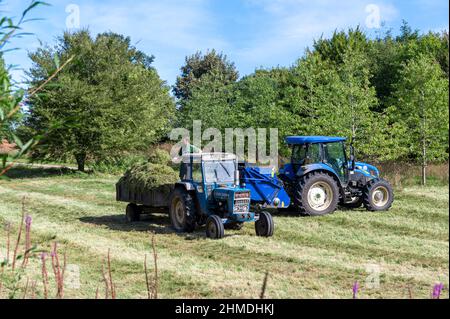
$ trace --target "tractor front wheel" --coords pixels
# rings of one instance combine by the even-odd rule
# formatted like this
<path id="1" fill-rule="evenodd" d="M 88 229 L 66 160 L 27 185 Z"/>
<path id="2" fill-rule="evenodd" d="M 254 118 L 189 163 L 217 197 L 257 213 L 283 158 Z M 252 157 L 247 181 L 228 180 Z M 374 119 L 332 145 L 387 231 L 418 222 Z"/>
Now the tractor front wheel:
<path id="1" fill-rule="evenodd" d="M 216 215 L 212 215 L 210 216 L 209 216 L 206 222 L 206 235 L 208 238 L 215 239 L 219 239 L 224 237 L 224 226 L 220 217 Z"/>
<path id="2" fill-rule="evenodd" d="M 299 212 L 307 215 L 314 216 L 326 215 L 335 211 L 339 201 L 339 190 L 336 182 L 332 176 L 322 172 L 314 172 L 302 177 L 299 181 L 295 190 L 294 197 L 294 204 Z"/>
<path id="3" fill-rule="evenodd" d="M 393 190 L 391 185 L 386 180 L 382 179 L 373 179 L 368 183 L 364 189 L 363 194 L 363 203 L 366 209 L 370 211 L 385 211 L 389 210 L 392 205 L 394 198 Z"/>
<path id="4" fill-rule="evenodd" d="M 180 188 L 176 188 L 171 196 L 170 203 L 169 212 L 172 225 L 174 229 L 178 232 L 193 232 L 195 229 L 195 205 L 193 197 L 185 190 Z"/>
<path id="5" fill-rule="evenodd" d="M 255 228 L 256 234 L 257 236 L 266 237 L 271 237 L 273 234 L 274 228 L 274 224 L 273 219 L 270 213 L 264 211 L 259 214 L 259 218 L 255 223 Z"/>

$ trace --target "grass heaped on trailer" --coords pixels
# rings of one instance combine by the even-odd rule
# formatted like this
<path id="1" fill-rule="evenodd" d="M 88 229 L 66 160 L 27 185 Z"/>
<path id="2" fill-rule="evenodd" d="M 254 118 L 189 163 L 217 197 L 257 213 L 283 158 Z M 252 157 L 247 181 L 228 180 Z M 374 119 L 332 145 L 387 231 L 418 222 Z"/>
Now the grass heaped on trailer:
<path id="1" fill-rule="evenodd" d="M 18 226 L 22 196 L 27 195 L 26 213 L 33 216 L 32 243 L 44 248 L 53 236 L 67 251 L 68 264 L 79 265 L 81 289 L 65 289 L 65 298 L 94 298 L 97 287 L 104 287 L 100 269 L 109 249 L 118 298 L 146 298 L 147 294 L 143 267 L 144 255 L 151 256 L 151 232 L 155 232 L 160 286 L 158 296 L 162 298 L 220 298 L 241 297 L 258 298 L 267 269 L 269 273 L 265 298 L 351 298 L 354 281 L 361 283 L 358 298 L 409 298 L 409 286 L 414 298 L 430 298 L 434 283 L 443 282 L 445 287 L 442 298 L 448 298 L 449 202 L 448 185 L 422 188 L 414 186 L 396 190 L 397 200 L 389 212 L 369 213 L 361 209 L 352 211 L 340 210 L 331 215 L 317 218 L 302 218 L 285 214 L 274 214 L 277 231 L 271 239 L 254 236 L 253 224 L 246 224 L 241 231 L 229 231 L 221 241 L 205 240 L 203 227 L 192 234 L 177 234 L 171 229 L 169 217 L 155 214 L 138 223 L 126 223 L 123 213 L 125 204 L 114 201 L 116 176 L 75 174 L 43 174 L 41 169 L 13 169 L 9 174 L 16 178 L 0 181 L 0 223 L 8 221 Z M 378 265 L 380 273 L 380 289 L 368 289 L 365 283 L 371 265 Z M 0 256 L 5 252 L 5 228 L 0 226 Z M 30 267 L 39 266 L 39 262 L 31 258 Z M 35 273 L 39 277 L 39 267 Z"/>
<path id="2" fill-rule="evenodd" d="M 149 163 L 144 163 L 142 164 L 137 164 L 127 171 L 124 175 L 119 181 L 119 183 L 124 183 L 128 184 L 130 190 L 143 192 L 147 190 L 148 191 L 163 185 L 176 183 L 179 179 L 178 173 L 172 168 L 166 165 Z"/>
<path id="3" fill-rule="evenodd" d="M 171 159 L 168 152 L 160 149 L 155 149 L 150 153 L 148 162 L 136 164 L 126 171 L 124 175 L 118 182 L 121 183 L 126 184 L 131 191 L 137 191 L 141 192 L 150 191 L 161 186 L 176 183 L 179 179 L 179 174 L 170 165 Z"/>

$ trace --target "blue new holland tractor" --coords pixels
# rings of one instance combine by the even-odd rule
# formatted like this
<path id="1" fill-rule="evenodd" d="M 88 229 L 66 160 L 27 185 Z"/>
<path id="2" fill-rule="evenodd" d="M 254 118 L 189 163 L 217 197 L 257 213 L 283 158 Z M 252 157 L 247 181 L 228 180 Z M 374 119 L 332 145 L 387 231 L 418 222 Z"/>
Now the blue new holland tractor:
<path id="1" fill-rule="evenodd" d="M 291 205 L 296 211 L 309 215 L 323 215 L 333 212 L 339 204 L 353 209 L 363 205 L 368 211 L 382 211 L 387 210 L 391 207 L 394 197 L 391 185 L 385 180 L 380 177 L 379 171 L 375 166 L 355 161 L 353 145 L 350 146 L 350 158 L 346 156 L 345 138 L 339 137 L 309 136 L 291 136 L 286 138 L 286 143 L 292 147 L 291 162 L 281 168 L 278 176 L 283 182 L 292 200 Z"/>
<path id="2" fill-rule="evenodd" d="M 355 161 L 353 146 L 350 146 L 351 153 L 349 159 L 346 154 L 345 138 L 339 137 L 309 136 L 291 136 L 286 138 L 286 143 L 292 147 L 292 153 L 290 162 L 281 167 L 277 175 L 269 169 L 248 165 L 240 165 L 241 183 L 251 190 L 251 203 L 260 209 L 269 207 L 273 208 L 294 210 L 302 214 L 314 216 L 328 214 L 336 210 L 338 205 L 350 208 L 357 208 L 362 206 L 371 211 L 384 211 L 390 208 L 394 199 L 392 187 L 386 180 L 380 178 L 379 171 L 375 166 Z"/>

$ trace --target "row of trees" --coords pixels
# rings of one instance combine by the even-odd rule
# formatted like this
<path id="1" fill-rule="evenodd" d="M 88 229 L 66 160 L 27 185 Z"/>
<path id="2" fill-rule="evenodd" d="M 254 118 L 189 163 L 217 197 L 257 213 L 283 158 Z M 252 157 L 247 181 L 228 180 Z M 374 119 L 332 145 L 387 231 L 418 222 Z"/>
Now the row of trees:
<path id="1" fill-rule="evenodd" d="M 428 161 L 448 161 L 448 62 L 448 32 L 420 34 L 404 23 L 399 36 L 394 37 L 389 32 L 375 39 L 368 38 L 359 28 L 334 33 L 330 39 L 320 39 L 291 67 L 260 70 L 237 81 L 229 81 L 235 77 L 236 70 L 226 58 L 212 51 L 202 56 L 198 54 L 186 59 L 186 65 L 173 90 L 179 101 L 178 124 L 188 128 L 193 119 L 201 119 L 205 126 L 212 126 L 222 129 L 226 127 L 279 127 L 281 138 L 289 134 L 308 135 L 337 135 L 353 138 L 360 157 L 373 160 L 395 160 L 418 161 L 425 167 Z M 203 61 L 212 61 L 214 57 L 222 63 L 210 63 L 209 72 L 185 72 Z M 189 95 L 177 93 L 186 90 L 184 85 L 186 77 L 190 79 Z"/>
<path id="2" fill-rule="evenodd" d="M 419 161 L 425 166 L 428 161 L 448 161 L 448 33 L 434 33 L 420 34 L 404 23 L 399 36 L 394 37 L 389 32 L 376 39 L 370 39 L 359 28 L 338 32 L 328 39 L 318 39 L 293 66 L 256 70 L 253 74 L 240 78 L 235 66 L 226 56 L 213 50 L 203 54 L 199 52 L 188 57 L 173 88 L 173 98 L 168 86 L 161 80 L 152 65 L 153 59 L 131 45 L 129 39 L 113 33 L 98 34 L 94 39 L 87 30 L 64 34 L 53 47 L 45 46 L 30 54 L 33 66 L 29 73 L 32 88 L 42 85 L 60 62 L 74 59 L 47 84 L 40 94 L 29 100 L 23 123 L 17 130 L 22 136 L 44 135 L 41 145 L 33 154 L 39 158 L 64 159 L 70 156 L 76 159 L 81 170 L 87 160 L 101 161 L 144 150 L 150 145 L 165 140 L 172 127 L 191 127 L 194 120 L 202 120 L 203 127 L 228 128 L 278 128 L 280 139 L 287 135 L 338 135 L 353 138 L 360 157 L 379 160 L 398 160 Z"/>

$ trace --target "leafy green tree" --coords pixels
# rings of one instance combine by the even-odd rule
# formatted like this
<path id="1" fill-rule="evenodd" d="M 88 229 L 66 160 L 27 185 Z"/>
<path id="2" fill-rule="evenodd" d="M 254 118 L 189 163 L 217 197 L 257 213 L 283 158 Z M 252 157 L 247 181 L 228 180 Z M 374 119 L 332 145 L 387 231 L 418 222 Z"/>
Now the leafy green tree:
<path id="1" fill-rule="evenodd" d="M 222 131 L 237 122 L 233 118 L 237 115 L 232 106 L 232 101 L 234 93 L 233 84 L 225 85 L 222 81 L 211 75 L 205 75 L 197 83 L 190 94 L 190 98 L 184 102 L 183 108 L 178 111 L 178 124 L 187 129 L 192 129 L 193 121 L 197 120 L 202 121 L 202 128 L 216 128 Z"/>
<path id="2" fill-rule="evenodd" d="M 42 90 L 42 94 L 30 100 L 30 110 L 25 124 L 37 133 L 47 132 L 42 141 L 42 146 L 33 155 L 38 158 L 67 159 L 68 156 L 75 156 L 79 170 L 83 172 L 87 159 L 96 161 L 124 156 L 128 152 L 144 150 L 152 143 L 157 142 L 167 131 L 174 113 L 174 103 L 169 94 L 169 88 L 159 77 L 152 65 L 153 57 L 147 55 L 130 45 L 130 39 L 114 33 L 98 34 L 94 40 L 86 29 L 75 33 L 66 33 L 58 39 L 54 47 L 43 46 L 29 56 L 34 63 L 30 73 L 33 88 L 39 86 L 54 69 L 53 65 L 73 56 L 73 62 L 63 70 Z"/>
<path id="3" fill-rule="evenodd" d="M 448 78 L 442 71 L 441 67 L 434 58 L 426 55 L 419 55 L 418 57 L 403 65 L 399 82 L 396 84 L 391 106 L 388 111 L 391 121 L 402 127 L 406 134 L 397 137 L 405 147 L 403 149 L 403 158 L 420 161 L 422 168 L 422 184 L 426 185 L 426 168 L 429 161 L 448 161 L 448 134 L 449 130 L 448 87 Z"/>
<path id="4" fill-rule="evenodd" d="M 344 57 L 348 52 L 361 53 L 367 53 L 369 46 L 369 40 L 359 26 L 354 29 L 351 28 L 346 31 L 335 31 L 330 39 L 321 38 L 313 43 L 313 51 L 320 55 L 322 59 L 331 61 L 336 65 L 344 63 Z"/>
<path id="5" fill-rule="evenodd" d="M 233 83 L 238 79 L 239 75 L 233 62 L 230 62 L 224 54 L 212 50 L 204 54 L 198 52 L 193 55 L 186 57 L 185 64 L 181 68 L 181 75 L 177 77 L 176 83 L 173 88 L 173 92 L 176 98 L 179 99 L 182 104 L 191 97 L 193 89 L 202 83 L 202 79 L 205 75 L 209 77 L 208 81 L 217 81 L 225 85 Z"/>

